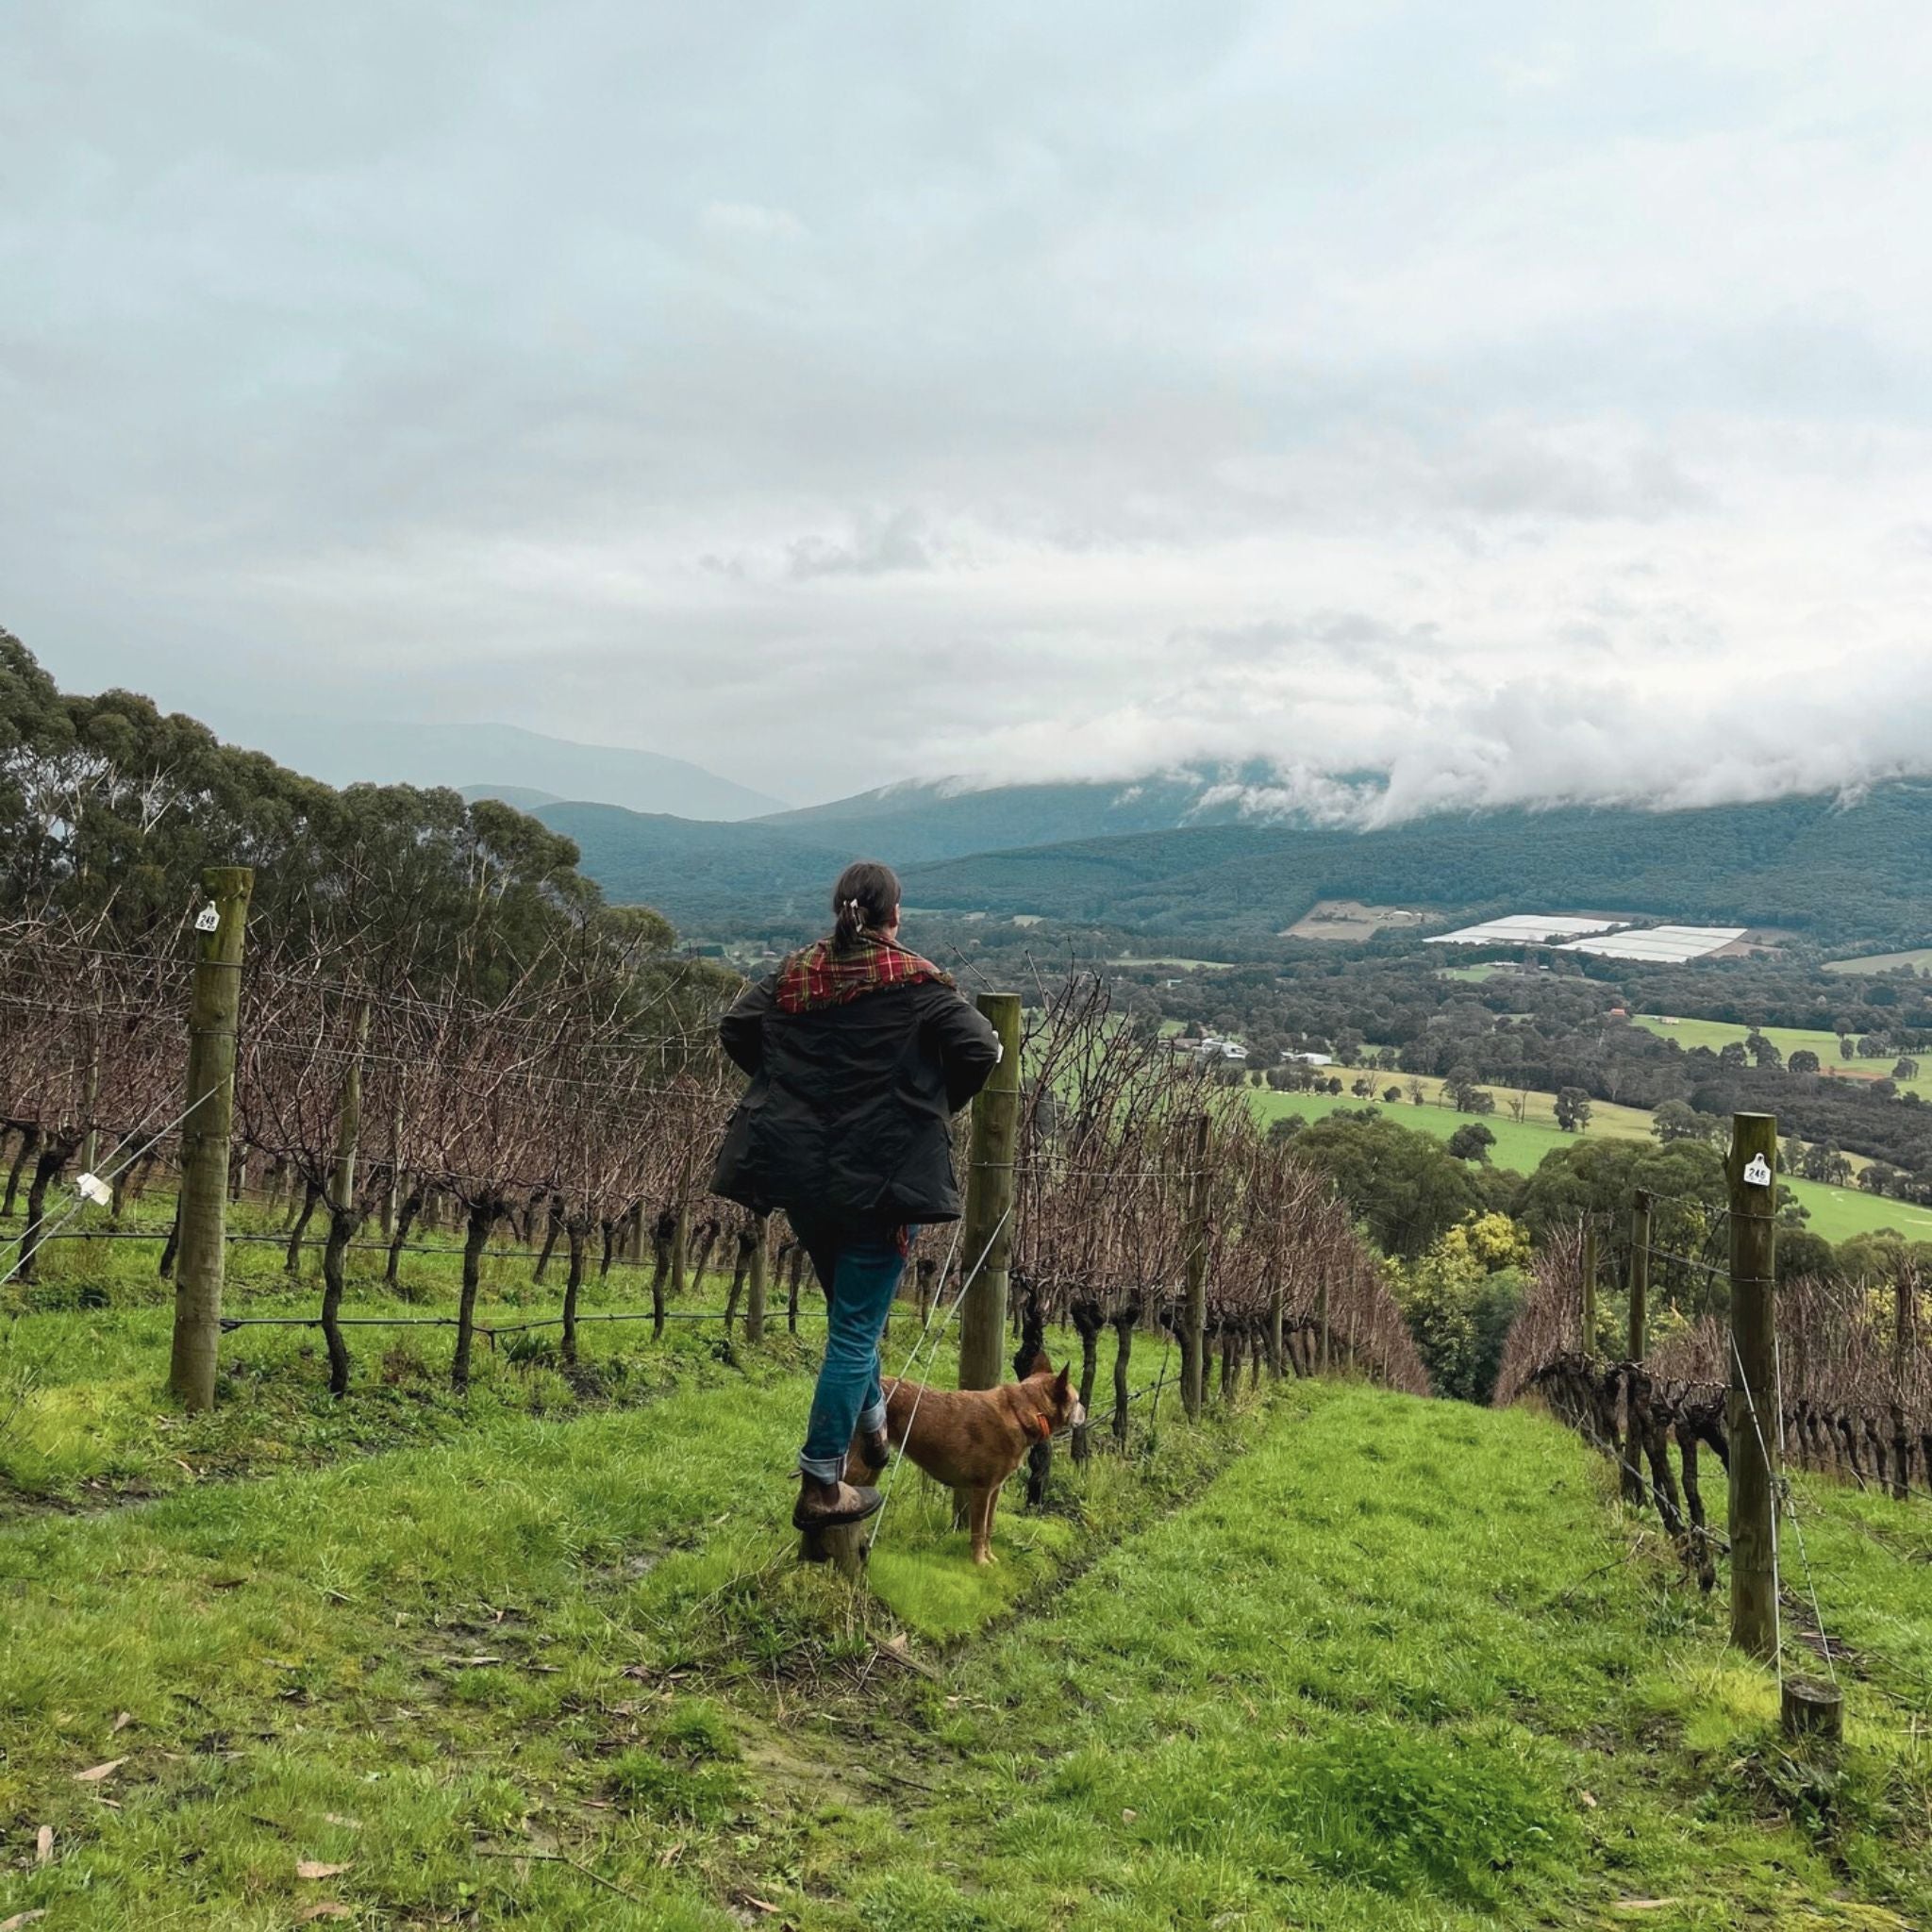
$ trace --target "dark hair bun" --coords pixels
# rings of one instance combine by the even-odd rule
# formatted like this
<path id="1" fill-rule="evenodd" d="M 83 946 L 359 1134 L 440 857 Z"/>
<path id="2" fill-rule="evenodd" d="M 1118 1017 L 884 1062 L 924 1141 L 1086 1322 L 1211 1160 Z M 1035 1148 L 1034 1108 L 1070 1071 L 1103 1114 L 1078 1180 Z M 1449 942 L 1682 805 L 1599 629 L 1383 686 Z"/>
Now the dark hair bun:
<path id="1" fill-rule="evenodd" d="M 832 892 L 833 942 L 839 949 L 854 948 L 867 932 L 882 930 L 894 923 L 901 898 L 899 879 L 890 867 L 875 861 L 858 861 L 844 868 Z"/>

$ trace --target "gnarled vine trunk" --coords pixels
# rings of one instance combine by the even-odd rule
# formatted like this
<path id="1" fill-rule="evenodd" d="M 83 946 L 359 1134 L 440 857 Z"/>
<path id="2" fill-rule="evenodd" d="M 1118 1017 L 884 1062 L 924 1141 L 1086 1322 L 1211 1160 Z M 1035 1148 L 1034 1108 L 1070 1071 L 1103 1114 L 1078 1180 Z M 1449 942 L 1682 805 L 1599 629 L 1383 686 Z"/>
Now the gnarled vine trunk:
<path id="1" fill-rule="evenodd" d="M 565 1362 L 574 1367 L 577 1360 L 576 1313 L 579 1290 L 584 1276 L 587 1239 L 591 1224 L 589 1216 L 571 1215 L 566 1217 L 565 1229 L 567 1243 L 567 1274 L 563 1299 L 561 1352 Z"/>
<path id="2" fill-rule="evenodd" d="M 284 1271 L 291 1276 L 299 1275 L 301 1250 L 308 1226 L 317 1205 L 323 1199 L 324 1188 L 314 1178 L 305 1177 L 303 1199 L 299 1213 L 289 1235 Z"/>
<path id="3" fill-rule="evenodd" d="M 399 1259 L 413 1225 L 424 1206 L 424 1191 L 418 1188 L 410 1191 L 405 1197 L 395 1217 L 393 1230 L 389 1247 L 385 1274 L 385 1283 L 391 1291 L 397 1287 Z"/>
<path id="4" fill-rule="evenodd" d="M 469 1206 L 463 1255 L 456 1350 L 452 1369 L 452 1387 L 459 1394 L 467 1391 L 471 1377 L 475 1307 L 480 1282 L 481 1262 L 491 1228 L 501 1210 L 501 1203 L 491 1198 L 480 1198 Z"/>

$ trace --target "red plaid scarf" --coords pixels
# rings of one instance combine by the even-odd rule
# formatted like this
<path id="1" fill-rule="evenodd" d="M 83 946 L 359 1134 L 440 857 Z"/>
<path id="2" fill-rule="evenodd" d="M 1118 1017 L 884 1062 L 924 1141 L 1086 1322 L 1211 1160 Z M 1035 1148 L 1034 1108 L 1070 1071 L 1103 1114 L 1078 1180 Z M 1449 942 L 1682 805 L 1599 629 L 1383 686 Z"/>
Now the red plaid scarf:
<path id="1" fill-rule="evenodd" d="M 788 958 L 778 973 L 775 999 L 780 1011 L 794 1014 L 847 1004 L 869 992 L 891 987 L 936 983 L 950 987 L 955 983 L 948 974 L 921 956 L 868 933 L 849 952 L 838 953 L 829 940 L 821 941 Z"/>

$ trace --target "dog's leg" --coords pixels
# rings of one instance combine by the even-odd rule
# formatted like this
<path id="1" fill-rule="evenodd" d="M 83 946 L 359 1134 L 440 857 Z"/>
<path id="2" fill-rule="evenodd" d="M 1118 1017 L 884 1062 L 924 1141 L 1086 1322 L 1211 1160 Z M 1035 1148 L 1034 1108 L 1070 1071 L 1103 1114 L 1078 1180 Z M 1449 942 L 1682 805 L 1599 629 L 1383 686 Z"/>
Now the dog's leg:
<path id="1" fill-rule="evenodd" d="M 974 1495 L 971 1513 L 973 1558 L 976 1565 L 990 1565 L 998 1560 L 991 1549 L 991 1525 L 999 1492 L 998 1485 L 993 1485 L 976 1491 Z"/>
<path id="2" fill-rule="evenodd" d="M 993 1497 L 999 1494 L 999 1490 L 974 1490 L 966 1507 L 966 1526 L 972 1530 L 972 1558 L 974 1563 L 993 1563 Z"/>

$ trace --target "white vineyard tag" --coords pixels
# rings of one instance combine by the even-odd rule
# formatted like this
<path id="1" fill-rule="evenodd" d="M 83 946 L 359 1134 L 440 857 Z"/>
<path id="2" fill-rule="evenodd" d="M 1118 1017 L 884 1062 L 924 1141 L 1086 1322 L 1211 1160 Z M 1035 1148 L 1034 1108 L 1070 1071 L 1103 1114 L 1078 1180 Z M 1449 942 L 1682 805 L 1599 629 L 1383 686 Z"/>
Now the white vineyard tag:
<path id="1" fill-rule="evenodd" d="M 1755 1156 L 1744 1169 L 1743 1179 L 1746 1184 L 1761 1187 L 1769 1187 L 1772 1183 L 1772 1173 L 1765 1158 L 1761 1153 Z"/>
<path id="2" fill-rule="evenodd" d="M 80 1175 L 75 1184 L 77 1191 L 83 1198 L 100 1205 L 110 1205 L 113 1197 L 111 1186 L 92 1173 L 87 1173 Z"/>
<path id="3" fill-rule="evenodd" d="M 220 918 L 217 907 L 211 903 L 203 908 L 196 917 L 194 924 L 197 931 L 203 933 L 214 932 L 219 927 Z"/>

